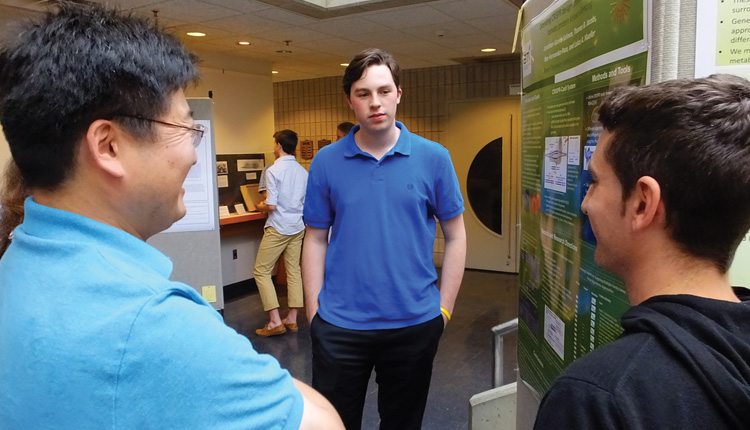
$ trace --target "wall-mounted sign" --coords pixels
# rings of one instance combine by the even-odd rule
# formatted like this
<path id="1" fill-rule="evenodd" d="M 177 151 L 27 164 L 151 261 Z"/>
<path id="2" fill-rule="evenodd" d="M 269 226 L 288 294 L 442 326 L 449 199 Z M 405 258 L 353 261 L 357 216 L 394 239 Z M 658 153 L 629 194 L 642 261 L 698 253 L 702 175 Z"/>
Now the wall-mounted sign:
<path id="1" fill-rule="evenodd" d="M 303 160 L 312 160 L 314 153 L 313 144 L 313 140 L 302 140 L 300 147 L 300 155 Z"/>

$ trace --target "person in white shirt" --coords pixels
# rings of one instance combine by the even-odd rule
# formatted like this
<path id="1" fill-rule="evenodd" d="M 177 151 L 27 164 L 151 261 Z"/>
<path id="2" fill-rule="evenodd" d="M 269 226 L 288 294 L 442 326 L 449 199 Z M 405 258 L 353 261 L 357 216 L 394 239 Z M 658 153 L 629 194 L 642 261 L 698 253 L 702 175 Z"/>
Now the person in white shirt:
<path id="1" fill-rule="evenodd" d="M 269 213 L 257 256 L 253 274 L 259 291 L 264 310 L 268 313 L 268 320 L 265 326 L 256 330 L 257 335 L 266 337 L 283 334 L 288 330 L 294 332 L 298 330 L 297 319 L 298 309 L 304 307 L 300 263 L 301 250 L 305 229 L 302 216 L 308 173 L 296 160 L 294 156 L 299 136 L 293 131 L 287 129 L 274 133 L 275 144 L 274 153 L 278 160 L 264 172 L 266 199 L 257 206 L 258 210 Z M 271 276 L 273 268 L 281 255 L 283 255 L 287 278 L 288 315 L 282 319 L 279 310 L 280 306 Z"/>

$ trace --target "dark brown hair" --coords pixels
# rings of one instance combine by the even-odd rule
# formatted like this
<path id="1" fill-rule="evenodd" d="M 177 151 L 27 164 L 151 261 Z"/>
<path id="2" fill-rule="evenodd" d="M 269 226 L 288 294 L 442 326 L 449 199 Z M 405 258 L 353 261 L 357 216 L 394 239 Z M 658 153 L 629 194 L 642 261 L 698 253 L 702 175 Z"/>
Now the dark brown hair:
<path id="1" fill-rule="evenodd" d="M 673 240 L 689 254 L 710 261 L 724 273 L 731 264 L 737 247 L 750 227 L 750 82 L 734 75 L 714 75 L 700 79 L 678 79 L 640 87 L 624 87 L 613 90 L 599 109 L 599 120 L 604 128 L 613 134 L 607 157 L 622 186 L 623 199 L 628 199 L 639 177 L 651 176 L 659 183 L 665 207 L 667 226 Z"/>
<path id="2" fill-rule="evenodd" d="M 353 83 L 360 79 L 368 67 L 375 65 L 386 65 L 389 69 L 396 87 L 400 89 L 400 82 L 399 77 L 400 69 L 398 64 L 391 54 L 380 49 L 374 48 L 370 48 L 359 53 L 350 61 L 349 66 L 346 67 L 342 81 L 343 92 L 349 98 Z"/>

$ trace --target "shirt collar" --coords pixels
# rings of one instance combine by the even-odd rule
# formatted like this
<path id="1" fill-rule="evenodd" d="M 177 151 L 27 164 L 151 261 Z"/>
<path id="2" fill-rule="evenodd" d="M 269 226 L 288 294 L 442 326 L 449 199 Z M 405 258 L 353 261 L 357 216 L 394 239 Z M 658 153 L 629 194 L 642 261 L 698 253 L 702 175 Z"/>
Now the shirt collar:
<path id="1" fill-rule="evenodd" d="M 401 131 L 400 135 L 395 146 L 384 156 L 384 158 L 395 153 L 407 156 L 411 154 L 411 133 L 404 124 L 397 120 L 395 124 Z M 355 125 L 351 132 L 343 138 L 343 143 L 345 144 L 344 155 L 345 157 L 350 158 L 359 155 L 366 157 L 370 157 L 372 156 L 362 151 L 356 144 L 354 136 L 356 132 L 360 129 L 360 125 Z"/>
<path id="2" fill-rule="evenodd" d="M 167 278 L 171 275 L 173 267 L 171 259 L 146 242 L 118 228 L 75 213 L 42 205 L 34 201 L 32 197 L 27 197 L 24 203 L 24 222 L 17 227 L 26 235 L 41 237 L 50 237 L 95 247 L 111 249 L 122 254 L 124 258 L 137 259 L 139 266 L 150 269 Z"/>

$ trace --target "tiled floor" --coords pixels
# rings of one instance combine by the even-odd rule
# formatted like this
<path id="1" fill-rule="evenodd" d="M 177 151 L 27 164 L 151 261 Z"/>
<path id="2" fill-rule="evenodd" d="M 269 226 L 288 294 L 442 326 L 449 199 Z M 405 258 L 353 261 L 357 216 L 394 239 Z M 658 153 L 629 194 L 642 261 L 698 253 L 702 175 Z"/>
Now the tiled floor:
<path id="1" fill-rule="evenodd" d="M 434 366 L 432 383 L 423 424 L 424 430 L 459 430 L 468 428 L 469 398 L 474 394 L 492 388 L 492 369 L 493 363 L 491 327 L 502 322 L 515 318 L 518 311 L 518 299 L 517 276 L 490 272 L 467 270 L 451 321 L 443 335 Z M 309 384 L 311 380 L 311 348 L 307 324 L 301 324 L 299 332 L 268 338 L 257 337 L 253 331 L 265 323 L 265 317 L 258 294 L 252 294 L 225 304 L 225 320 L 227 324 L 248 337 L 258 351 L 275 356 L 292 375 Z M 372 377 L 369 385 L 363 420 L 363 429 L 377 429 L 379 421 L 377 410 L 377 387 Z M 515 336 L 509 336 L 506 342 L 505 361 L 505 375 L 512 375 L 515 368 Z M 307 321 L 302 314 L 299 322 Z"/>

